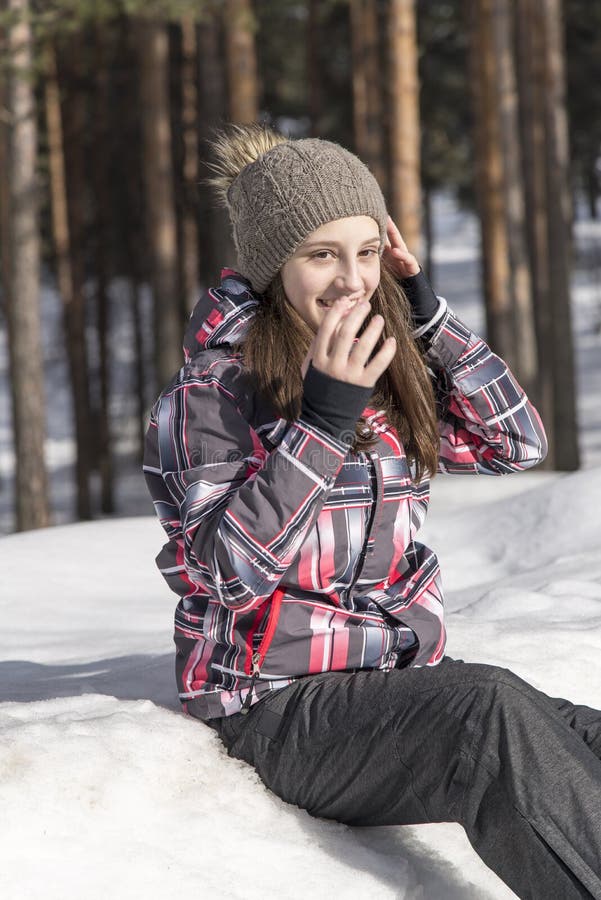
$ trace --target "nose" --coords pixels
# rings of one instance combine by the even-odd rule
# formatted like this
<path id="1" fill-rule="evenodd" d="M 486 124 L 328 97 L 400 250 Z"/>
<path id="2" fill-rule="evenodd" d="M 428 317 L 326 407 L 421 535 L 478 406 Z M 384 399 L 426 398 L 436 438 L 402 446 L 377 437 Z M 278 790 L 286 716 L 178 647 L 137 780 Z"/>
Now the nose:
<path id="1" fill-rule="evenodd" d="M 341 261 L 339 271 L 335 278 L 334 283 L 336 290 L 341 295 L 350 295 L 362 292 L 364 285 L 356 259 L 344 263 Z"/>

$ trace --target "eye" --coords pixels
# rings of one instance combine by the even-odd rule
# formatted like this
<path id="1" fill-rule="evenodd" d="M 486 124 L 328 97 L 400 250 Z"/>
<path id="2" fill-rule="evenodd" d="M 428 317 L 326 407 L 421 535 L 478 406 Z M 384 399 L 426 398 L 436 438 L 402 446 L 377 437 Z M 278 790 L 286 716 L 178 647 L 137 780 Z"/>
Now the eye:
<path id="1" fill-rule="evenodd" d="M 331 254 L 334 255 L 332 250 L 322 250 L 312 254 L 312 258 L 325 260 L 327 258 L 327 254 Z M 378 254 L 378 250 L 374 248 L 367 248 L 361 251 L 360 250 L 360 255 L 365 254 L 369 255 Z"/>

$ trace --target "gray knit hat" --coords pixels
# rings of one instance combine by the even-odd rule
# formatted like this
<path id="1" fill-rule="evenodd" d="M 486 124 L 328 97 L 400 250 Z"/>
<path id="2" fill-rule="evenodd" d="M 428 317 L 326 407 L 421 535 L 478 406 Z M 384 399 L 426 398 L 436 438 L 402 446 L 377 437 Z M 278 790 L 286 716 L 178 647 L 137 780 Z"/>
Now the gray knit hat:
<path id="1" fill-rule="evenodd" d="M 242 168 L 231 183 L 225 196 L 233 228 L 233 236 L 238 255 L 238 269 L 251 283 L 255 291 L 262 293 L 280 269 L 310 233 L 325 223 L 340 218 L 363 215 L 371 216 L 378 223 L 381 241 L 379 252 L 381 257 L 385 246 L 388 215 L 384 198 L 375 177 L 359 158 L 338 144 L 317 138 L 284 140 Z"/>

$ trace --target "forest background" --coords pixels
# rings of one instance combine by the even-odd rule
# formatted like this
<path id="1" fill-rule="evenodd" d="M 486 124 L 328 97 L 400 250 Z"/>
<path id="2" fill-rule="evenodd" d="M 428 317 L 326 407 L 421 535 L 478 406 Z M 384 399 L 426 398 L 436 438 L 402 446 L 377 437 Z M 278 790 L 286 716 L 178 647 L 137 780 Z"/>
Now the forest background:
<path id="1" fill-rule="evenodd" d="M 391 214 L 438 289 L 432 250 L 437 196 L 443 191 L 478 218 L 487 341 L 509 364 L 541 412 L 551 443 L 546 468 L 568 472 L 581 466 L 575 393 L 572 286 L 575 211 L 583 207 L 592 220 L 599 218 L 601 123 L 601 4 L 577 0 L 196 0 L 0 0 L 0 346 L 10 385 L 10 416 L 1 440 L 12 448 L 0 468 L 0 493 L 12 496 L 10 531 L 44 527 L 55 522 L 49 474 L 48 401 L 53 365 L 67 359 L 69 401 L 64 410 L 74 452 L 66 467 L 73 482 L 71 521 L 120 514 L 120 473 L 140 461 L 149 405 L 182 363 L 181 335 L 201 289 L 219 283 L 220 269 L 237 262 L 225 211 L 217 206 L 203 181 L 209 174 L 207 142 L 214 128 L 228 122 L 265 121 L 293 137 L 316 136 L 340 142 L 367 162 L 382 187 Z M 49 345 L 42 330 L 59 297 L 60 320 Z M 598 249 L 579 261 L 601 280 Z M 126 452 L 116 453 L 115 429 L 130 434 Z M 121 341 L 124 310 L 131 324 L 127 346 Z"/>

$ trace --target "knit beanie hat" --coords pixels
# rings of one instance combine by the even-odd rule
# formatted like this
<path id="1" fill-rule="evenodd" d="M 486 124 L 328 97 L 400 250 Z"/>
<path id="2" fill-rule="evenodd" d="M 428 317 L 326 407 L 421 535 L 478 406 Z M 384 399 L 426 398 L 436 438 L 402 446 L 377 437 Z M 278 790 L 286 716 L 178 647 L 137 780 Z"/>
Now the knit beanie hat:
<path id="1" fill-rule="evenodd" d="M 238 259 L 238 272 L 248 278 L 256 292 L 262 293 L 280 269 L 310 233 L 327 222 L 344 217 L 365 215 L 373 218 L 378 224 L 381 241 L 379 252 L 381 257 L 385 246 L 388 215 L 384 198 L 375 177 L 359 158 L 338 144 L 318 138 L 288 139 L 264 125 L 230 126 L 230 131 L 222 131 L 213 144 L 216 161 L 208 164 L 218 177 L 206 180 L 217 189 L 223 204 L 228 207 Z"/>

